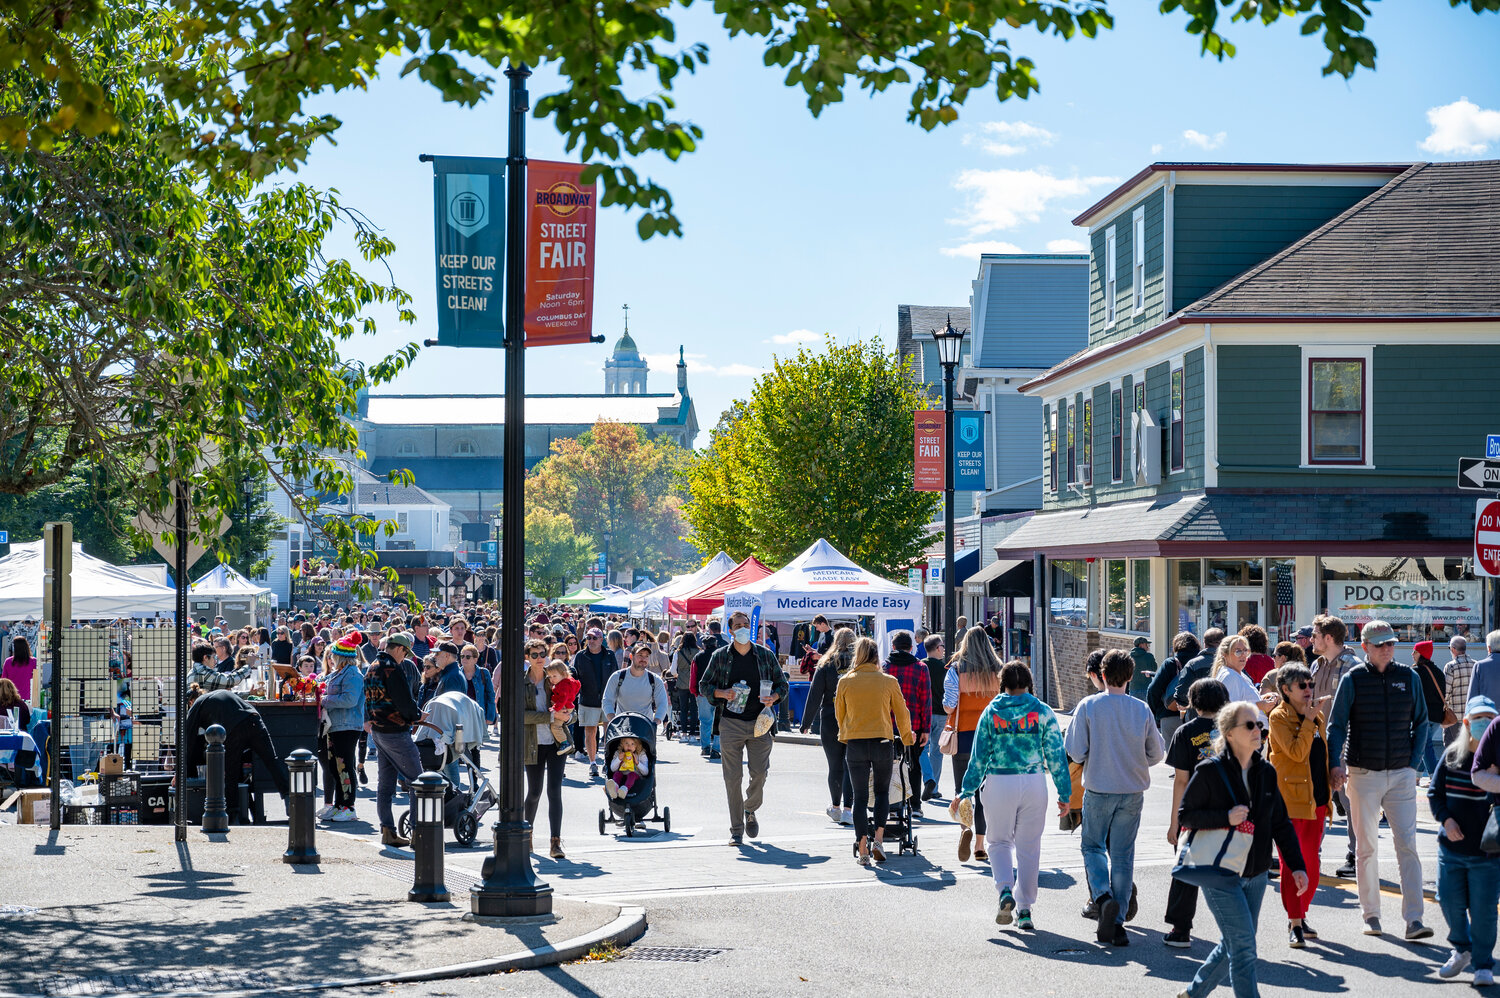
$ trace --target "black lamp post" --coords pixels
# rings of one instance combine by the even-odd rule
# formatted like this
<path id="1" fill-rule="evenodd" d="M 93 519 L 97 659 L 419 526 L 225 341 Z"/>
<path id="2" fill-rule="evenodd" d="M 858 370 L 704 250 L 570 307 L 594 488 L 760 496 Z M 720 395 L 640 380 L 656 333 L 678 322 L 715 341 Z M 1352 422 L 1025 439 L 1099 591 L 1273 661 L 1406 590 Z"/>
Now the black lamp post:
<path id="1" fill-rule="evenodd" d="M 943 628 L 945 649 L 950 659 L 956 653 L 955 636 L 954 545 L 954 481 L 955 477 L 953 427 L 953 405 L 955 372 L 959 362 L 962 342 L 967 330 L 954 330 L 950 315 L 943 330 L 932 330 L 944 376 L 945 448 L 944 495 L 944 541 L 945 559 L 943 573 Z"/>
<path id="2" fill-rule="evenodd" d="M 604 573 L 604 580 L 603 584 L 607 587 L 610 583 L 610 546 L 613 534 L 611 529 L 607 528 L 603 532 L 602 536 L 605 546 Z"/>

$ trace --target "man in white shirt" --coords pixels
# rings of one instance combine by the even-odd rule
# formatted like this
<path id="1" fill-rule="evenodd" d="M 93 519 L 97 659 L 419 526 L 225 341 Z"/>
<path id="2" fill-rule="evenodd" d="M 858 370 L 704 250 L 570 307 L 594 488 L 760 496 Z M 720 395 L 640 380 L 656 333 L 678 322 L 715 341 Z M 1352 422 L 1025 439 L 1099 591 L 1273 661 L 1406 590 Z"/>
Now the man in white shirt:
<path id="1" fill-rule="evenodd" d="M 616 672 L 605 681 L 602 703 L 606 724 L 617 714 L 629 712 L 642 714 L 661 724 L 670 713 L 670 700 L 664 683 L 660 677 L 649 669 L 652 655 L 651 645 L 637 642 L 628 667 Z"/>

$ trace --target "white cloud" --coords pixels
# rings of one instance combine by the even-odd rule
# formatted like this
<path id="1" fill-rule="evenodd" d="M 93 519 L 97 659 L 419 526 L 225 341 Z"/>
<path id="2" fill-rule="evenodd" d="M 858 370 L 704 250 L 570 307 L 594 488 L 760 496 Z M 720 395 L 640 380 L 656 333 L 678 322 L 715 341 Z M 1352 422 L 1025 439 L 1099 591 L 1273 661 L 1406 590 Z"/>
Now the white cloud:
<path id="1" fill-rule="evenodd" d="M 1484 109 L 1462 96 L 1458 101 L 1429 109 L 1425 114 L 1433 131 L 1420 145 L 1423 150 L 1439 155 L 1480 155 L 1488 150 L 1491 143 L 1500 142 L 1500 110 Z"/>
<path id="2" fill-rule="evenodd" d="M 1162 144 L 1153 144 L 1150 148 L 1151 155 L 1156 156 L 1162 152 L 1163 148 Z"/>
<path id="3" fill-rule="evenodd" d="M 696 375 L 722 377 L 758 377 L 767 371 L 763 368 L 738 362 L 716 365 L 708 363 L 706 354 L 684 354 L 689 375 Z M 643 354 L 642 357 L 653 371 L 674 371 L 678 358 L 676 354 L 665 353 L 663 354 Z"/>
<path id="4" fill-rule="evenodd" d="M 1047 251 L 1053 253 L 1078 253 L 1088 251 L 1088 246 L 1083 242 L 1075 239 L 1061 238 L 1050 240 L 1046 245 Z"/>
<path id="5" fill-rule="evenodd" d="M 1118 183 L 1116 178 L 1097 176 L 1056 177 L 1046 170 L 983 170 L 969 169 L 961 172 L 952 185 L 969 196 L 968 216 L 950 220 L 967 228 L 970 236 L 977 236 L 1038 222 L 1051 203 L 1063 199 L 1084 197 L 1093 189 Z M 955 252 L 948 255 L 968 255 Z"/>
<path id="6" fill-rule="evenodd" d="M 785 346 L 807 343 L 820 342 L 823 338 L 809 329 L 797 329 L 786 333 L 773 335 L 767 342 Z"/>
<path id="7" fill-rule="evenodd" d="M 1210 136 L 1192 129 L 1187 129 L 1182 133 L 1182 137 L 1188 144 L 1196 146 L 1204 150 L 1213 150 L 1222 146 L 1228 137 L 1225 131 L 1217 132 Z"/>
<path id="8" fill-rule="evenodd" d="M 981 134 L 967 133 L 963 139 L 964 145 L 972 144 L 977 141 L 983 151 L 997 156 L 1008 156 L 1017 155 L 1035 147 L 1050 146 L 1056 139 L 1056 135 L 1047 129 L 1029 122 L 986 122 L 979 126 Z"/>
<path id="9" fill-rule="evenodd" d="M 983 254 L 1002 254 L 1021 253 L 1026 252 L 1015 244 L 999 241 L 975 241 L 952 247 L 944 247 L 939 250 L 944 256 L 977 259 Z"/>

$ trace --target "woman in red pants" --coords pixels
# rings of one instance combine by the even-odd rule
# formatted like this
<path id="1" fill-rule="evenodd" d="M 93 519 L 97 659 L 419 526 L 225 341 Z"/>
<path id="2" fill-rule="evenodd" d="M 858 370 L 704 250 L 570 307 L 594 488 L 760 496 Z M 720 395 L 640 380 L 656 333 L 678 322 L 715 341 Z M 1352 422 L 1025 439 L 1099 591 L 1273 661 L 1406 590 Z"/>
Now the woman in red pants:
<path id="1" fill-rule="evenodd" d="M 1288 937 L 1291 948 L 1304 948 L 1307 939 L 1317 939 L 1317 934 L 1305 920 L 1317 887 L 1319 872 L 1319 850 L 1327 820 L 1330 800 L 1330 764 L 1323 721 L 1313 701 L 1312 674 L 1302 665 L 1291 661 L 1278 672 L 1277 683 L 1282 702 L 1269 715 L 1269 759 L 1277 774 L 1279 788 L 1298 840 L 1308 877 L 1306 891 L 1298 892 L 1286 863 L 1282 861 L 1281 896 L 1289 920 Z"/>

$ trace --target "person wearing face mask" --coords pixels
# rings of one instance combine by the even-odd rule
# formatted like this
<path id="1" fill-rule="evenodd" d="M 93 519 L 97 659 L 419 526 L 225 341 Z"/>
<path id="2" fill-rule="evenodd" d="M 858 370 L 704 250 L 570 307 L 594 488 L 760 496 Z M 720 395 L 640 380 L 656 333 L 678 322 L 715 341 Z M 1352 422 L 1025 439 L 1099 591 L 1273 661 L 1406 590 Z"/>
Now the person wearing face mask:
<path id="1" fill-rule="evenodd" d="M 728 619 L 733 642 L 714 651 L 698 681 L 699 694 L 715 706 L 715 724 L 720 738 L 722 770 L 730 816 L 730 846 L 742 846 L 744 833 L 755 839 L 760 834 L 757 813 L 762 803 L 774 734 L 774 723 L 767 727 L 757 724 L 762 712 L 773 707 L 788 694 L 788 682 L 775 656 L 764 646 L 753 644 L 749 618 L 745 613 L 736 611 Z M 744 757 L 748 754 L 749 787 L 743 786 Z"/>
<path id="2" fill-rule="evenodd" d="M 1474 986 L 1492 986 L 1498 905 L 1500 901 L 1500 855 L 1485 854 L 1480 845 L 1490 809 L 1484 785 L 1490 763 L 1485 761 L 1486 752 L 1493 757 L 1495 742 L 1491 730 L 1497 711 L 1495 702 L 1481 694 L 1468 700 L 1458 735 L 1444 753 L 1426 792 L 1432 813 L 1442 827 L 1438 837 L 1438 900 L 1449 929 L 1447 937 L 1453 951 L 1439 970 L 1439 977 L 1450 980 L 1472 966 Z"/>

